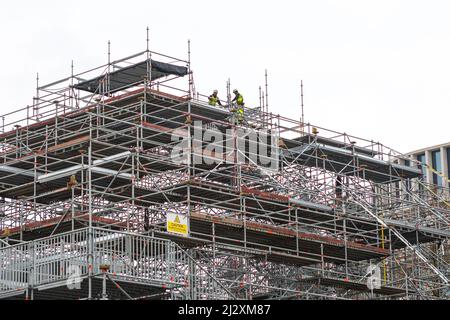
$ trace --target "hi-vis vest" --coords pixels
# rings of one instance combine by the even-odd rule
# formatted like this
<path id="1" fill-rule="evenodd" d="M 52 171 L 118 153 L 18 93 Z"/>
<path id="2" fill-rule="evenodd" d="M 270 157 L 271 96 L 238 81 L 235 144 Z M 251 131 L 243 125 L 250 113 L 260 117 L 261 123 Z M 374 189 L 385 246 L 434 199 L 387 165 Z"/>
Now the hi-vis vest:
<path id="1" fill-rule="evenodd" d="M 232 111 L 235 113 L 236 119 L 240 122 L 244 120 L 244 110 L 243 106 L 238 106 L 238 108 Z"/>
<path id="2" fill-rule="evenodd" d="M 209 98 L 209 105 L 214 106 L 216 106 L 218 102 L 218 98 L 213 95 L 212 94 Z"/>
<path id="3" fill-rule="evenodd" d="M 244 99 L 242 95 L 240 94 L 238 94 L 238 96 L 236 100 L 237 105 L 242 106 L 244 102 Z"/>

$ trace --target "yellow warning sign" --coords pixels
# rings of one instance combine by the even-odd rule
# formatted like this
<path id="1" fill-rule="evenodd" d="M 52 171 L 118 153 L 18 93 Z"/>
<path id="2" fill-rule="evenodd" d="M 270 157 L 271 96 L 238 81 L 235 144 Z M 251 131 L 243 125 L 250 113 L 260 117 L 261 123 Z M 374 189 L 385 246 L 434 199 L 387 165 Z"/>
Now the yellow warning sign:
<path id="1" fill-rule="evenodd" d="M 188 224 L 188 220 L 187 216 L 170 213 L 168 213 L 167 216 L 167 231 L 171 233 L 177 234 L 185 236 L 188 236 L 189 232 Z"/>

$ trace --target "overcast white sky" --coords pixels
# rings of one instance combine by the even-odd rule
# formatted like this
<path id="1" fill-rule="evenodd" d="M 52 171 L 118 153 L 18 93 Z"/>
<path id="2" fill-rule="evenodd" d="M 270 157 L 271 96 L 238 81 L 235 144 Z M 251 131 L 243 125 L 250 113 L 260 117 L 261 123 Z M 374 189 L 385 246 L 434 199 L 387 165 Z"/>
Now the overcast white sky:
<path id="1" fill-rule="evenodd" d="M 1 70 L 0 79 L 1 113 L 31 104 L 34 93 L 36 72 L 40 73 L 42 84 L 70 75 L 70 61 L 75 60 L 75 71 L 81 71 L 107 62 L 107 41 L 112 41 L 112 58 L 116 59 L 145 49 L 146 26 L 151 28 L 151 50 L 183 58 L 187 57 L 187 39 L 191 39 L 193 69 L 197 90 L 205 94 L 217 87 L 224 98 L 226 79 L 231 78 L 232 86 L 240 89 L 250 107 L 258 105 L 258 87 L 264 83 L 264 68 L 269 70 L 269 99 L 271 111 L 296 118 L 300 117 L 300 80 L 304 80 L 306 120 L 317 125 L 381 142 L 400 151 L 405 152 L 450 141 L 450 1 L 379 0 L 375 1 L 318 0 L 312 1 L 234 1 L 167 0 L 151 1 L 57 1 L 0 1 Z"/>

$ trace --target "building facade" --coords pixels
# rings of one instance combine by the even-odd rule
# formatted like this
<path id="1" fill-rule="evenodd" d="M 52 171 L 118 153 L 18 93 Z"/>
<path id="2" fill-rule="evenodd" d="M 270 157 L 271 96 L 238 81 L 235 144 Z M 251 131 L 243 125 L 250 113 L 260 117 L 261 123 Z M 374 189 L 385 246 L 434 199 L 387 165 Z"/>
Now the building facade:
<path id="1" fill-rule="evenodd" d="M 449 196 L 450 180 L 449 181 L 450 173 L 450 142 L 444 144 L 433 146 L 407 153 L 405 158 L 410 158 L 410 160 L 399 159 L 399 163 L 407 166 L 417 166 L 422 169 L 424 183 L 433 186 L 433 189 L 438 191 L 440 195 Z"/>
<path id="2" fill-rule="evenodd" d="M 448 188 L 450 187 L 449 177 L 450 175 L 450 141 L 448 143 L 430 147 L 411 152 L 407 154 L 409 158 L 423 163 L 422 168 L 424 176 L 424 181 L 430 184 L 433 184 L 439 187 Z M 411 165 L 411 163 L 406 163 L 404 164 Z"/>

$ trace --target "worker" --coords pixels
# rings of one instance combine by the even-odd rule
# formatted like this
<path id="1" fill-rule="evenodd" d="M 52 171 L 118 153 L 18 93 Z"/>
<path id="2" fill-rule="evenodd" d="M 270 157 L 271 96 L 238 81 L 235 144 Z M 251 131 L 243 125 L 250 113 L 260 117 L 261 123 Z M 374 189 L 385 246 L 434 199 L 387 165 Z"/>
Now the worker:
<path id="1" fill-rule="evenodd" d="M 234 102 L 239 106 L 242 106 L 243 108 L 244 104 L 244 100 L 243 96 L 239 93 L 237 89 L 236 89 L 232 91 L 235 95 L 234 99 L 231 101 Z"/>
<path id="2" fill-rule="evenodd" d="M 209 105 L 213 106 L 217 106 L 217 104 L 221 106 L 222 106 L 220 99 L 218 97 L 218 90 L 214 90 L 213 94 L 209 96 Z"/>
<path id="3" fill-rule="evenodd" d="M 243 96 L 239 93 L 237 89 L 236 89 L 232 91 L 235 95 L 234 100 L 233 98 L 232 103 L 235 103 L 235 107 L 231 110 L 234 114 L 235 116 L 235 120 L 236 124 L 241 124 L 244 120 L 244 105 L 245 105 Z"/>

